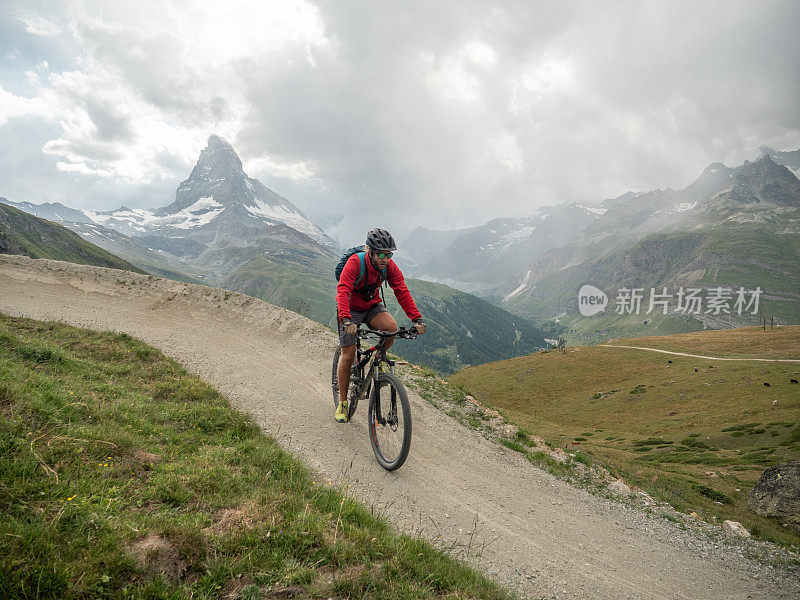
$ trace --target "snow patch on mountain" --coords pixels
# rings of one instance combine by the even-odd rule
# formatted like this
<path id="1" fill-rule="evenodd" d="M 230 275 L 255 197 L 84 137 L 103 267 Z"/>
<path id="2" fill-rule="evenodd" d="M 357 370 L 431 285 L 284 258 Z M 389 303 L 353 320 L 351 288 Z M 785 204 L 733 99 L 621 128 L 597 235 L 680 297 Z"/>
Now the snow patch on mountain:
<path id="1" fill-rule="evenodd" d="M 476 256 L 481 251 L 487 249 L 498 249 L 502 250 L 508 248 L 513 245 L 532 237 L 536 229 L 536 226 L 523 226 L 518 229 L 513 230 L 503 235 L 493 242 L 485 246 L 481 245 L 479 251 L 476 252 Z M 493 233 L 497 233 L 497 230 L 489 230 Z"/>
<path id="2" fill-rule="evenodd" d="M 529 269 L 526 274 L 519 286 L 514 290 L 505 296 L 504 295 L 503 301 L 506 302 L 511 299 L 518 295 L 526 287 L 531 275 L 531 270 Z"/>
<path id="3" fill-rule="evenodd" d="M 673 212 L 683 212 L 695 208 L 697 204 L 697 201 L 690 203 L 686 202 L 675 204 L 673 207 Z"/>
<path id="4" fill-rule="evenodd" d="M 244 208 L 254 216 L 263 217 L 272 221 L 283 223 L 296 230 L 306 234 L 318 241 L 322 241 L 324 235 L 321 230 L 302 215 L 295 212 L 283 205 L 270 205 L 262 200 L 257 198 L 253 198 L 254 204 L 249 205 L 245 203 Z M 248 186 L 251 187 L 251 183 L 247 182 Z"/>
<path id="5" fill-rule="evenodd" d="M 122 208 L 115 211 L 98 212 L 89 210 L 83 211 L 94 223 L 112 228 L 115 228 L 114 221 L 125 223 L 137 231 L 146 231 L 143 225 L 153 218 L 152 211 L 145 209 L 134 209 Z"/>
<path id="6" fill-rule="evenodd" d="M 144 233 L 150 230 L 166 227 L 173 227 L 181 229 L 188 229 L 205 225 L 224 210 L 224 206 L 210 197 L 202 197 L 191 205 L 173 214 L 162 216 L 155 215 L 153 210 L 147 209 L 132 209 L 124 208 L 116 211 L 104 212 L 84 211 L 95 223 L 117 229 L 119 222 L 126 224 L 136 231 Z"/>
<path id="7" fill-rule="evenodd" d="M 211 197 L 202 197 L 191 206 L 171 216 L 174 221 L 181 221 L 172 223 L 176 228 L 187 229 L 194 227 L 200 227 L 208 223 L 225 209 L 223 206 Z"/>
<path id="8" fill-rule="evenodd" d="M 590 206 L 576 205 L 580 208 L 588 212 L 593 214 L 602 215 L 607 212 L 607 208 Z"/>
<path id="9" fill-rule="evenodd" d="M 512 244 L 531 237 L 536 229 L 536 226 L 527 226 L 511 232 L 501 237 L 499 241 L 506 247 Z"/>

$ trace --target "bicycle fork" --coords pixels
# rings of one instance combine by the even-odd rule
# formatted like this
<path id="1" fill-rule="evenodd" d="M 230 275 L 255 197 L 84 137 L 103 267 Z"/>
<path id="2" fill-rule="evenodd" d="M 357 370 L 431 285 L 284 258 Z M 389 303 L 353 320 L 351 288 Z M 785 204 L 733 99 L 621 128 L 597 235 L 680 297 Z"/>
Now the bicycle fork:
<path id="1" fill-rule="evenodd" d="M 373 391 L 375 395 L 374 410 L 374 417 L 377 423 L 383 426 L 388 425 L 394 431 L 398 428 L 397 410 L 397 400 L 395 387 L 390 385 L 390 405 L 388 413 L 384 416 L 381 405 L 380 387 L 376 384 Z"/>

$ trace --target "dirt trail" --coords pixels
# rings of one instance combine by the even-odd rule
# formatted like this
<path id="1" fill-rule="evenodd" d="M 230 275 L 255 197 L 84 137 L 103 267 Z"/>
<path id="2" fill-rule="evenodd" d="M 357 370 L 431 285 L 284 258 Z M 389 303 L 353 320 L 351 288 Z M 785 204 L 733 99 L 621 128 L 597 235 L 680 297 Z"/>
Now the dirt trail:
<path id="1" fill-rule="evenodd" d="M 796 363 L 800 363 L 800 359 L 778 359 L 756 358 L 742 358 L 738 357 L 732 358 L 708 356 L 685 353 L 652 348 L 625 345 L 609 344 L 601 344 L 596 347 L 605 348 L 620 348 L 635 349 L 680 356 L 689 357 L 719 361 L 746 361 L 769 362 Z"/>
<path id="2" fill-rule="evenodd" d="M 240 294 L 100 268 L 0 255 L 0 311 L 94 328 L 127 332 L 161 349 L 223 392 L 236 407 L 253 415 L 266 431 L 315 469 L 384 514 L 402 531 L 419 533 L 483 568 L 500 582 L 530 597 L 612 599 L 667 599 L 798 598 L 800 589 L 797 577 L 744 558 L 740 547 L 715 542 L 695 532 L 680 530 L 674 523 L 581 491 L 530 465 L 521 455 L 490 442 L 452 420 L 411 392 L 414 432 L 410 457 L 401 470 L 388 474 L 376 464 L 369 445 L 364 409 L 347 426 L 333 423 L 329 380 L 330 360 L 338 338 L 331 331 L 296 314 Z"/>

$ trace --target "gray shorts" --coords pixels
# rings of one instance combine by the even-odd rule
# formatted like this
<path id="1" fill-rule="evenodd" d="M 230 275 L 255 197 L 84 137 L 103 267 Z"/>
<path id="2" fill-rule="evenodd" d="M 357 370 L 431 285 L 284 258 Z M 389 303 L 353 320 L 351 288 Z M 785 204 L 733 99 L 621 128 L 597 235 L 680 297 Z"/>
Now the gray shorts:
<path id="1" fill-rule="evenodd" d="M 356 324 L 366 323 L 369 324 L 378 314 L 389 312 L 381 302 L 366 311 L 359 311 L 351 310 L 351 320 Z M 357 344 L 357 336 L 345 334 L 343 328 L 342 323 L 340 320 L 338 324 L 338 329 L 341 347 L 351 346 Z"/>

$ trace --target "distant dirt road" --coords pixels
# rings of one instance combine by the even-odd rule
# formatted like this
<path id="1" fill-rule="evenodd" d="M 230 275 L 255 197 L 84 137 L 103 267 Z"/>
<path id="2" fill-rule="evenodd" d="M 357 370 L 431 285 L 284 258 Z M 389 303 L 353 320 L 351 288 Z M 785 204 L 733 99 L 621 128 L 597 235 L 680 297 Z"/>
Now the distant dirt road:
<path id="1" fill-rule="evenodd" d="M 756 358 L 744 358 L 734 357 L 730 358 L 699 355 L 651 348 L 625 345 L 607 344 L 600 344 L 595 347 L 606 348 L 620 348 L 635 349 L 661 353 L 680 356 L 714 360 L 719 361 L 747 361 L 770 362 L 795 363 L 800 363 L 800 359 L 778 359 Z"/>
<path id="2" fill-rule="evenodd" d="M 791 574 L 744 558 L 738 544 L 720 544 L 694 531 L 684 531 L 665 519 L 583 492 L 530 465 L 521 455 L 486 440 L 410 393 L 415 430 L 409 460 L 397 473 L 386 473 L 377 465 L 369 445 L 364 409 L 347 426 L 333 422 L 329 365 L 337 339 L 331 331 L 296 314 L 240 294 L 107 269 L 0 255 L 0 312 L 130 333 L 161 349 L 223 392 L 238 409 L 250 413 L 267 432 L 321 474 L 352 492 L 366 504 L 385 514 L 401 531 L 419 533 L 479 566 L 500 582 L 529 597 L 604 599 L 695 599 L 800 598 L 800 581 Z"/>

